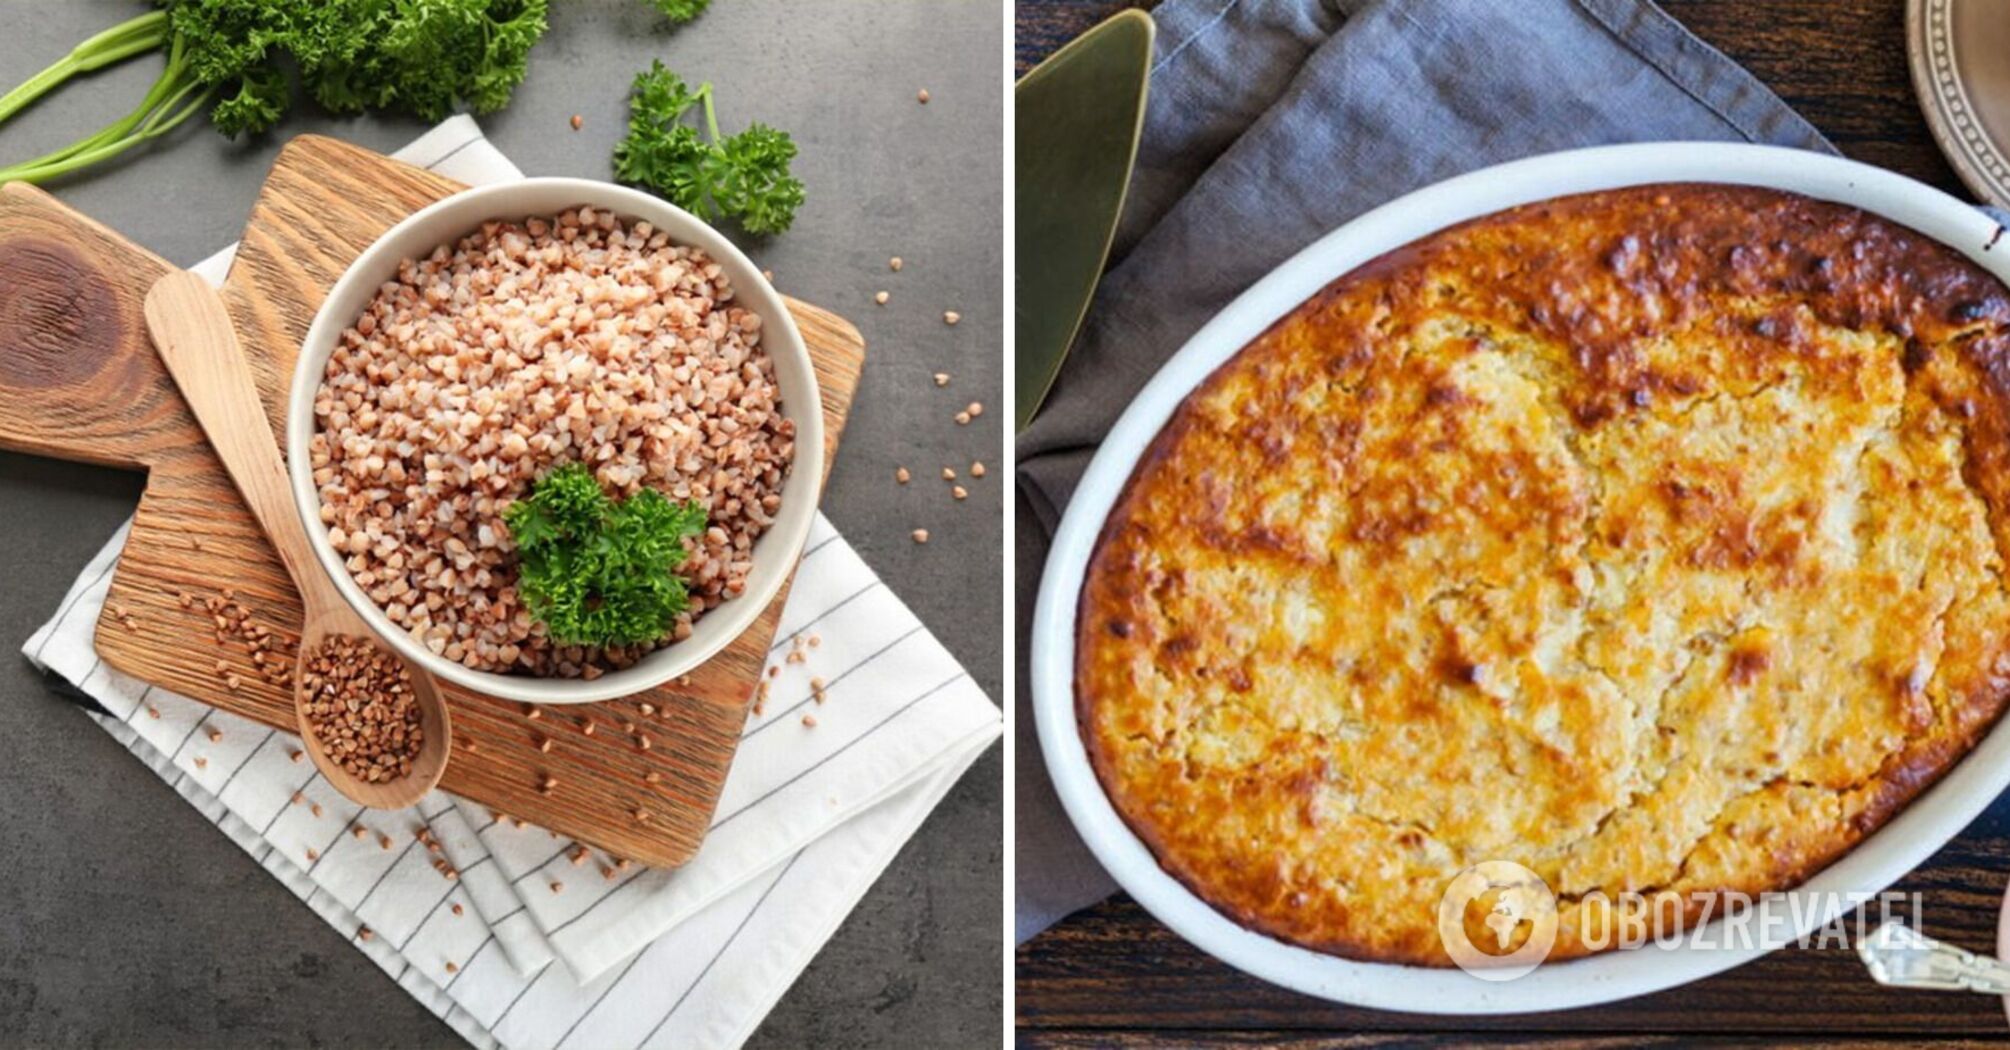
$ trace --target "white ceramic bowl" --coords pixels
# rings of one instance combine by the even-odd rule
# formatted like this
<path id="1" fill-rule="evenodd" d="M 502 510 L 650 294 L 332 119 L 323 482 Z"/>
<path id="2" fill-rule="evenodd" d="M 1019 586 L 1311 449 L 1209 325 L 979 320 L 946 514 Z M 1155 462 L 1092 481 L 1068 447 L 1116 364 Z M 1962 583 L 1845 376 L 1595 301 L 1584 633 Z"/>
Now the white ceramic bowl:
<path id="1" fill-rule="evenodd" d="M 1322 998 L 1368 1007 L 1436 1014 L 1514 1013 L 1586 1006 L 1665 989 L 1734 967 L 1764 954 L 1763 948 L 1646 947 L 1542 966 L 1515 981 L 1493 983 L 1450 970 L 1349 961 L 1286 944 L 1232 923 L 1166 873 L 1113 809 L 1091 767 L 1077 727 L 1072 681 L 1077 601 L 1088 559 L 1109 510 L 1145 447 L 1192 388 L 1257 335 L 1333 279 L 1382 254 L 1452 224 L 1516 205 L 1576 193 L 1657 182 L 1717 182 L 1766 186 L 1861 207 L 1942 241 L 2002 278 L 2010 279 L 2010 240 L 1992 250 L 1999 226 L 1977 210 L 1935 189 L 1882 169 L 1814 153 L 1751 145 L 1683 142 L 1612 146 L 1556 153 L 1484 169 L 1419 190 L 1365 214 L 1313 243 L 1232 302 L 1165 364 L 1111 429 L 1075 492 L 1049 554 L 1034 618 L 1030 670 L 1039 740 L 1060 798 L 1086 843 L 1120 884 L 1155 916 L 1203 950 L 1261 979 Z M 1875 892 L 1888 886 L 1944 845 L 2010 783 L 2010 724 L 1997 726 L 1965 760 L 1888 824 L 1804 885 L 1809 892 Z M 1831 917 L 1832 910 L 1809 910 L 1796 933 L 1817 928 Z"/>
<path id="2" fill-rule="evenodd" d="M 750 626 L 786 581 L 812 526 L 822 483 L 824 447 L 821 401 L 808 350 L 781 297 L 747 257 L 707 223 L 655 197 L 613 184 L 573 178 L 533 178 L 469 189 L 416 212 L 386 232 L 353 262 L 322 303 L 306 335 L 294 374 L 287 417 L 286 449 L 292 493 L 319 561 L 349 603 L 399 652 L 419 662 L 438 678 L 486 695 L 542 704 L 587 703 L 638 693 L 693 670 Z M 632 666 L 594 679 L 540 678 L 475 671 L 436 655 L 391 621 L 356 583 L 328 540 L 309 466 L 308 444 L 315 430 L 312 402 L 338 334 L 354 322 L 381 284 L 393 277 L 402 259 L 422 256 L 477 229 L 483 221 L 555 214 L 578 204 L 648 222 L 678 243 L 701 248 L 723 267 L 739 302 L 762 318 L 762 346 L 772 359 L 786 415 L 796 426 L 794 459 L 775 521 L 754 545 L 752 570 L 743 595 L 704 612 L 689 637 L 652 652 Z"/>

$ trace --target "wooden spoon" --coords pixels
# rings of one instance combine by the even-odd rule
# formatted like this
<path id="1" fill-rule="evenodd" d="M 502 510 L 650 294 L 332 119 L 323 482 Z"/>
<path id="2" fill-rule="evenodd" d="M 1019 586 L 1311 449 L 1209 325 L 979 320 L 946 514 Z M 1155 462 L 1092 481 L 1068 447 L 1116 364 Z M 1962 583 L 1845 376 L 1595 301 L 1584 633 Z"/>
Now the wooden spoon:
<path id="1" fill-rule="evenodd" d="M 427 671 L 378 641 L 376 632 L 344 599 L 318 561 L 288 491 L 288 479 L 247 359 L 243 356 L 224 305 L 208 283 L 192 273 L 177 271 L 159 280 L 146 296 L 144 312 L 156 348 L 234 483 L 269 538 L 302 598 L 305 613 L 293 679 L 297 729 L 318 770 L 346 797 L 364 806 L 392 809 L 413 805 L 438 783 L 449 757 L 449 716 L 436 682 Z M 420 708 L 423 739 L 409 774 L 374 784 L 349 773 L 326 751 L 307 720 L 303 690 L 305 657 L 331 634 L 366 639 L 406 666 Z"/>

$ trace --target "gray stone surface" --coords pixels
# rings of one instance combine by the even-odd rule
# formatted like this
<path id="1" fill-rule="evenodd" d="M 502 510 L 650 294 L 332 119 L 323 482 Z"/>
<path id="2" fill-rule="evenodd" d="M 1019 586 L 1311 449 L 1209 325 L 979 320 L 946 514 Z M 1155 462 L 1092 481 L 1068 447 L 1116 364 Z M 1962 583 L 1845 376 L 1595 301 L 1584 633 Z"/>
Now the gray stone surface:
<path id="1" fill-rule="evenodd" d="M 869 363 L 824 510 L 994 696 L 1001 696 L 1001 469 L 956 505 L 932 478 L 942 464 L 1002 459 L 1001 246 L 1002 13 L 993 0 L 915 3 L 718 0 L 698 23 L 665 33 L 635 0 L 563 0 L 513 107 L 481 123 L 528 173 L 607 177 L 629 75 L 653 58 L 718 86 L 721 120 L 733 128 L 756 118 L 794 132 L 809 200 L 791 233 L 749 249 L 788 292 L 847 313 L 869 338 Z M 453 1046 L 458 1040 L 13 656 L 0 659 L 0 1045 Z M 997 1046 L 1002 1026 L 1001 764 L 995 748 L 958 786 L 773 1012 L 751 1046 Z M 109 170 L 51 187 L 63 199 L 173 261 L 190 263 L 233 238 L 284 135 L 313 130 L 389 150 L 423 130 L 415 121 L 328 118 L 308 108 L 268 139 L 233 144 L 196 125 Z M 140 477 L 0 453 L 0 646 L 11 652 L 54 608 L 73 576 L 135 504 Z M 0 88 L 13 85 L 88 35 L 142 9 L 128 0 L 0 0 Z M 152 79 L 154 58 L 79 83 L 0 130 L 0 159 L 36 155 L 122 113 Z M 974 398 L 996 407 L 969 428 L 952 423 L 954 409 Z M 890 480 L 897 463 L 914 468 L 918 482 L 901 489 Z M 935 390 L 927 377 L 940 369 L 956 376 L 949 391 Z M 924 548 L 906 538 L 919 525 L 934 535 Z M 963 313 L 955 329 L 940 322 L 945 308 Z M 870 301 L 881 287 L 894 294 L 885 308 Z"/>

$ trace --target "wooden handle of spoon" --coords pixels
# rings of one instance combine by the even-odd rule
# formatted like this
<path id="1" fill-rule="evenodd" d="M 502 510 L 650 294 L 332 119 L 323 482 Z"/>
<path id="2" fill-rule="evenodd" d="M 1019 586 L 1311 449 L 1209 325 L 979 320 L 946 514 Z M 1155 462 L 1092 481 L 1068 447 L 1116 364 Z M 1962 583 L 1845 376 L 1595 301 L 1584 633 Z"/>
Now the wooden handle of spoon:
<path id="1" fill-rule="evenodd" d="M 255 378 L 237 340 L 228 313 L 214 289 L 198 275 L 178 270 L 155 283 L 145 297 L 144 314 L 155 346 L 186 401 L 246 503 L 266 533 L 310 609 L 333 598 L 339 605 L 339 595 L 331 596 L 288 491 L 289 480 L 259 395 Z"/>
<path id="2" fill-rule="evenodd" d="M 146 296 L 143 313 L 160 356 L 240 493 L 269 538 L 301 594 L 306 613 L 301 630 L 302 657 L 327 633 L 371 633 L 320 566 L 289 491 L 289 479 L 257 391 L 255 378 L 241 350 L 222 300 L 206 282 L 190 272 L 175 272 L 156 282 Z M 363 805 L 394 810 L 414 804 L 439 781 L 449 757 L 450 719 L 433 678 L 414 665 L 413 683 L 426 735 L 409 773 L 390 782 L 369 783 L 343 767 L 317 738 L 308 719 L 298 676 L 294 684 L 298 729 L 318 770 L 345 796 Z"/>

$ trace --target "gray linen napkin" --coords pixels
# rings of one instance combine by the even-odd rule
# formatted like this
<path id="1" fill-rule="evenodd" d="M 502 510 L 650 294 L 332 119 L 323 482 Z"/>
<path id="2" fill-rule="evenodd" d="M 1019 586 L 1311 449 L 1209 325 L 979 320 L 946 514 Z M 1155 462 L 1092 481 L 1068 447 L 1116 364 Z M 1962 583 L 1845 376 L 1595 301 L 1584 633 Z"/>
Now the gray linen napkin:
<path id="1" fill-rule="evenodd" d="M 1033 602 L 1051 531 L 1098 442 L 1143 384 L 1189 336 L 1244 289 L 1307 244 L 1339 225 L 1405 192 L 1487 165 L 1568 148 L 1643 140 L 1742 140 L 1834 152 L 1821 135 L 1758 81 L 1645 0 L 1167 0 L 1154 11 L 1160 31 L 1143 142 L 1112 261 L 1082 333 L 1042 414 L 1018 441 L 1017 515 L 1016 922 L 1019 941 L 1116 888 L 1076 836 L 1050 786 L 1032 722 L 1025 659 Z"/>

